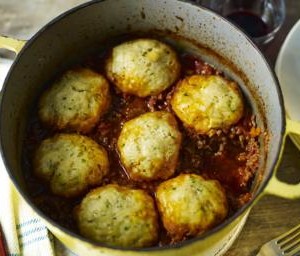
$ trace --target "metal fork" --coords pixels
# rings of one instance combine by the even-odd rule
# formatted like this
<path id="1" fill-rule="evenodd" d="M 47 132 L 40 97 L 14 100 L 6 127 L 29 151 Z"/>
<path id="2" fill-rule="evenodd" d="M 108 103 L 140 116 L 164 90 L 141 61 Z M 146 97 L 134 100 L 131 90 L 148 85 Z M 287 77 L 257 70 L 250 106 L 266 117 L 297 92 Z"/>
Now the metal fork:
<path id="1" fill-rule="evenodd" d="M 288 256 L 300 256 L 300 224 L 292 229 L 272 240 L 263 245 L 257 255 L 258 256 L 281 256 L 279 255 Z"/>

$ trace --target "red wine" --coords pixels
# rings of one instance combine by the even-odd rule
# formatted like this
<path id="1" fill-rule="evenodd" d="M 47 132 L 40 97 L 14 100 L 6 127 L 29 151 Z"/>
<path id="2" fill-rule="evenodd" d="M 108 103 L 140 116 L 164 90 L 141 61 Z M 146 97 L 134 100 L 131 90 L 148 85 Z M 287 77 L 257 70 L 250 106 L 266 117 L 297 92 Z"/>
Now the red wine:
<path id="1" fill-rule="evenodd" d="M 269 29 L 266 23 L 258 16 L 252 13 L 244 11 L 238 11 L 227 15 L 227 18 L 233 22 L 234 23 L 240 26 L 249 36 L 254 37 L 260 37 L 266 35 L 269 31 Z"/>

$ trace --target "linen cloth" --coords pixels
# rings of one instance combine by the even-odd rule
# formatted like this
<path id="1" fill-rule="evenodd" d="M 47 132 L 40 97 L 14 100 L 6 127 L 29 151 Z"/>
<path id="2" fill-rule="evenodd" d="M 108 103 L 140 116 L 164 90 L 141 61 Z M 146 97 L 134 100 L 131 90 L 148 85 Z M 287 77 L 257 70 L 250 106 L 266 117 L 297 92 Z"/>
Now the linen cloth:
<path id="1" fill-rule="evenodd" d="M 68 250 L 57 240 L 54 237 L 46 227 L 42 221 L 19 195 L 10 180 L 6 171 L 1 156 L 0 159 L 0 220 L 2 231 L 4 235 L 8 256 L 76 256 Z M 3 82 L 12 62 L 11 60 L 0 58 L 0 88 L 2 88 Z"/>

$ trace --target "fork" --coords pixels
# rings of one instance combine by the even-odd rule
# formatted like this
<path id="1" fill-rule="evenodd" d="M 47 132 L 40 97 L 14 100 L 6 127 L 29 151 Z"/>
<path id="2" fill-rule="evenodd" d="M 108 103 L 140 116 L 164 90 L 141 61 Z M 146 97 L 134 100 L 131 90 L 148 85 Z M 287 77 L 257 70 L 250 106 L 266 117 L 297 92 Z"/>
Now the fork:
<path id="1" fill-rule="evenodd" d="M 279 255 L 286 256 L 300 256 L 300 223 L 299 225 L 290 230 L 276 238 L 270 241 L 263 245 L 257 255 L 258 256 L 281 256 Z"/>

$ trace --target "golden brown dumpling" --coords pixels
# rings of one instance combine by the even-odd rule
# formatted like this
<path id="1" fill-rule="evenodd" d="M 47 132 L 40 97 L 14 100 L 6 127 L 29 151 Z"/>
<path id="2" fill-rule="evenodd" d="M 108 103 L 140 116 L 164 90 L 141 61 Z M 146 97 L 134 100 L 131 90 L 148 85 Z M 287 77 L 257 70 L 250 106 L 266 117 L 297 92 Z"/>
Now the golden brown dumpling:
<path id="1" fill-rule="evenodd" d="M 159 41 L 152 39 L 137 39 L 123 43 L 113 48 L 112 53 L 106 64 L 106 72 L 109 80 L 115 84 L 122 92 L 135 95 L 141 97 L 145 97 L 151 95 L 156 95 L 163 91 L 176 81 L 180 73 L 180 64 L 174 51 L 171 47 Z"/>
<path id="2" fill-rule="evenodd" d="M 244 106 L 242 96 L 236 83 L 228 80 L 220 76 L 214 75 L 193 75 L 181 80 L 177 85 L 171 100 L 172 108 L 181 121 L 188 127 L 191 128 L 200 134 L 208 134 L 211 130 L 218 129 L 226 129 L 237 122 L 242 118 Z"/>
<path id="3" fill-rule="evenodd" d="M 41 121 L 45 124 L 59 130 L 67 130 L 81 132 L 85 133 L 90 131 L 96 124 L 109 107 L 110 99 L 109 85 L 106 79 L 101 75 L 89 69 L 83 68 L 66 71 L 59 79 L 55 81 L 49 89 L 45 91 L 40 100 L 39 105 L 39 116 Z"/>
<path id="4" fill-rule="evenodd" d="M 205 180 L 200 175 L 192 174 L 181 174 L 181 175 L 163 182 L 158 187 L 156 191 L 156 198 L 158 209 L 162 218 L 163 225 L 175 240 L 180 240 L 186 236 L 196 236 L 211 228 L 222 221 L 227 215 L 228 209 L 226 196 L 224 190 L 217 180 Z"/>
<path id="5" fill-rule="evenodd" d="M 91 139 L 85 136 L 74 134 L 60 134 L 53 137 L 43 140 L 36 152 L 34 158 L 34 171 L 36 175 L 49 183 L 51 189 L 54 194 L 66 197 L 71 197 L 80 195 L 90 187 L 101 184 L 102 178 L 109 172 L 109 165 L 107 153 L 103 147 L 99 145 Z"/>
<path id="6" fill-rule="evenodd" d="M 121 131 L 117 144 L 122 164 L 123 164 L 131 179 L 139 181 L 161 179 L 165 179 L 173 175 L 177 162 L 181 141 L 181 135 L 177 127 L 176 121 L 173 115 L 167 112 L 161 111 L 151 112 L 139 116 L 125 123 Z"/>
<path id="7" fill-rule="evenodd" d="M 107 185 L 93 190 L 85 196 L 80 205 L 75 211 L 77 223 L 81 234 L 86 237 L 96 241 L 105 243 L 109 245 L 127 247 L 134 247 L 138 248 L 143 247 L 150 246 L 156 243 L 158 239 L 158 224 L 157 215 L 152 197 L 142 190 L 132 189 L 115 185 Z"/>

